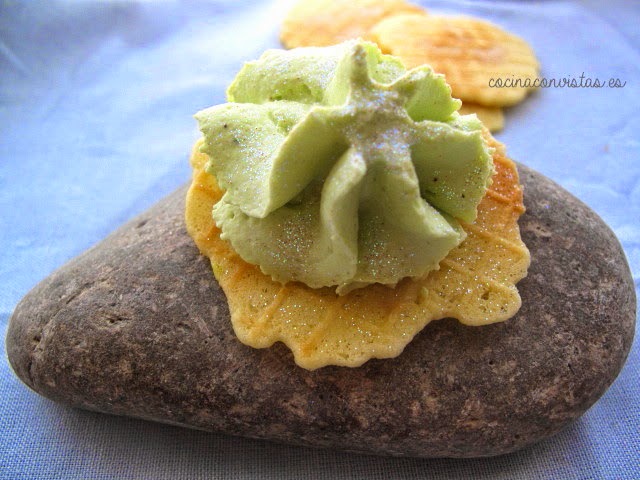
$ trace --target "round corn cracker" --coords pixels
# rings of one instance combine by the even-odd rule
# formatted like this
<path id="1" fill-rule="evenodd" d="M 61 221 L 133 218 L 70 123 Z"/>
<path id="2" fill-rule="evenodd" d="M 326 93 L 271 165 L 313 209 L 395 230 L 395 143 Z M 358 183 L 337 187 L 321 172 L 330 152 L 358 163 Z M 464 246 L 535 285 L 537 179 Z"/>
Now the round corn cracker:
<path id="1" fill-rule="evenodd" d="M 366 38 L 369 31 L 374 25 L 384 18 L 400 13 L 407 13 L 424 14 L 425 10 L 401 0 L 301 0 L 289 12 L 283 23 L 281 34 L 281 42 L 287 48 L 292 48 L 304 46 L 327 46 L 336 44 L 349 39 Z"/>
<path id="2" fill-rule="evenodd" d="M 528 79 L 532 82 L 539 74 L 539 64 L 531 47 L 521 38 L 505 31 L 490 22 L 462 16 L 452 17 L 428 15 L 402 14 L 385 19 L 374 26 L 370 33 L 370 39 L 378 43 L 383 52 L 398 56 L 408 68 L 429 64 L 436 72 L 444 74 L 452 88 L 452 95 L 466 102 L 477 103 L 485 106 L 502 107 L 518 103 L 533 89 L 523 85 L 510 88 L 491 88 L 491 79 L 507 79 L 518 80 L 523 83 Z"/>
<path id="3" fill-rule="evenodd" d="M 291 350 L 298 365 L 309 370 L 328 365 L 358 366 L 372 358 L 390 358 L 399 355 L 414 336 L 432 320 L 451 316 L 468 325 L 483 325 L 508 319 L 519 309 L 521 301 L 515 283 L 526 275 L 530 260 L 528 251 L 521 239 L 517 220 L 524 211 L 522 193 L 515 164 L 505 156 L 504 147 L 485 132 L 493 152 L 495 171 L 492 185 L 478 207 L 478 218 L 474 224 L 463 224 L 468 237 L 441 262 L 440 269 L 420 279 L 406 278 L 394 288 L 374 284 L 339 297 L 332 288 L 312 289 L 303 284 L 292 282 L 282 285 L 261 272 L 259 267 L 246 263 L 234 252 L 229 243 L 220 239 L 220 231 L 212 220 L 211 209 L 223 194 L 214 178 L 203 170 L 208 157 L 199 151 L 200 141 L 196 144 L 191 158 L 193 177 L 186 204 L 186 223 L 188 231 L 203 254 L 209 257 L 216 277 L 227 297 L 234 330 L 240 341 L 255 348 L 265 348 L 278 341 L 284 342 Z"/>

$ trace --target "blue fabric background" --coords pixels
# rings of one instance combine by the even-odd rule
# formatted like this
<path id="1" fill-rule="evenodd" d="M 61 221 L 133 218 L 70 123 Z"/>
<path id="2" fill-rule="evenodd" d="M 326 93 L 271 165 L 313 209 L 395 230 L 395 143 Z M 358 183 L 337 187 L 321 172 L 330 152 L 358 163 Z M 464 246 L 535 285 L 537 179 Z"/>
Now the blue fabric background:
<path id="1" fill-rule="evenodd" d="M 291 1 L 161 1 L 78 2 L 1 0 L 0 5 L 0 318 L 2 334 L 16 304 L 39 280 L 189 179 L 188 153 L 198 134 L 192 115 L 196 110 L 224 101 L 224 89 L 245 60 L 256 58 L 265 48 L 278 46 L 278 25 Z M 585 416 L 555 437 L 517 453 L 490 459 L 464 460 L 387 459 L 277 445 L 80 411 L 54 404 L 28 390 L 10 371 L 1 341 L 0 382 L 0 479 L 100 478 L 246 478 L 447 478 L 640 479 L 640 389 L 638 382 L 640 359 L 637 342 L 621 375 L 604 396 Z M 640 57 L 640 7 L 637 2 L 555 1 L 538 2 L 423 0 L 431 11 L 472 14 L 491 20 L 529 40 L 537 52 L 546 77 L 580 76 L 622 79 L 627 85 L 620 89 L 543 89 L 520 105 L 507 111 L 507 128 L 497 137 L 507 144 L 511 156 L 554 179 L 596 210 L 619 236 L 629 259 L 638 293 L 640 270 Z"/>

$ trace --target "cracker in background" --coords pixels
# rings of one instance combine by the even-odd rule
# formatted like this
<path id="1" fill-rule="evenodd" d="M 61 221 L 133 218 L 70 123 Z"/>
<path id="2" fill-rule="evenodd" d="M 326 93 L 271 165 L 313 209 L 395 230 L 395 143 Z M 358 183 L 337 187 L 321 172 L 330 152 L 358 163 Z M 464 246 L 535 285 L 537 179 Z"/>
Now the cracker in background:
<path id="1" fill-rule="evenodd" d="M 492 185 L 478 207 L 478 218 L 474 224 L 462 224 L 468 237 L 442 261 L 439 269 L 420 279 L 404 279 L 394 289 L 376 283 L 339 297 L 332 288 L 312 289 L 301 283 L 292 282 L 282 285 L 261 272 L 259 267 L 246 263 L 233 250 L 228 242 L 222 240 L 211 215 L 212 207 L 223 195 L 214 178 L 203 170 L 208 157 L 199 151 L 199 142 L 194 148 L 191 160 L 193 171 L 192 183 L 187 196 L 186 215 L 187 230 L 202 253 L 209 257 L 216 277 L 227 297 L 233 328 L 240 341 L 254 348 L 265 348 L 280 340 L 290 348 L 298 365 L 309 370 L 328 365 L 358 366 L 372 358 L 390 358 L 399 355 L 416 334 L 430 321 L 451 316 L 468 325 L 482 325 L 508 319 L 519 310 L 521 300 L 515 284 L 526 275 L 530 260 L 528 250 L 521 239 L 517 220 L 524 211 L 521 188 L 515 164 L 505 156 L 504 147 L 486 132 L 489 145 L 494 148 L 493 158 L 495 169 Z"/>
<path id="2" fill-rule="evenodd" d="M 517 87 L 511 88 L 490 88 L 491 78 L 534 80 L 539 74 L 539 64 L 531 47 L 521 38 L 505 31 L 490 22 L 462 16 L 452 17 L 411 14 L 401 14 L 384 19 L 374 26 L 369 35 L 370 39 L 378 43 L 383 52 L 397 56 L 410 68 L 429 63 L 436 72 L 444 74 L 452 89 L 453 96 L 468 102 L 494 107 L 510 106 L 522 101 L 532 88 Z"/>
<path id="3" fill-rule="evenodd" d="M 336 44 L 349 39 L 365 38 L 372 27 L 381 20 L 392 15 L 403 13 L 426 14 L 422 8 L 412 5 L 402 0 L 300 0 L 290 11 L 284 21 L 280 36 L 282 44 L 287 48 L 292 48 L 306 46 L 327 46 Z"/>

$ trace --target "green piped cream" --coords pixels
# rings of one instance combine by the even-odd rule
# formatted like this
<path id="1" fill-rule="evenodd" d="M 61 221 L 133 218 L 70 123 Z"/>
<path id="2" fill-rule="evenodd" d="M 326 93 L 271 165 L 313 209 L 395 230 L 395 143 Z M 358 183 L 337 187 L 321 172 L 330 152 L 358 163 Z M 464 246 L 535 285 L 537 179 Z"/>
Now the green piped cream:
<path id="1" fill-rule="evenodd" d="M 213 219 L 239 255 L 279 282 L 301 281 L 313 288 L 335 286 L 339 295 L 375 282 L 392 286 L 404 277 L 420 277 L 435 269 L 448 252 L 466 237 L 458 221 L 473 222 L 477 214 L 477 206 L 487 189 L 493 169 L 491 154 L 482 135 L 482 125 L 474 115 L 459 116 L 460 101 L 453 98 L 444 78 L 425 66 L 407 71 L 397 58 L 382 54 L 375 44 L 352 40 L 332 47 L 266 51 L 259 60 L 245 64 L 227 91 L 228 103 L 209 108 L 195 114 L 205 139 L 202 151 L 211 158 L 206 167 L 226 193 L 213 209 Z"/>

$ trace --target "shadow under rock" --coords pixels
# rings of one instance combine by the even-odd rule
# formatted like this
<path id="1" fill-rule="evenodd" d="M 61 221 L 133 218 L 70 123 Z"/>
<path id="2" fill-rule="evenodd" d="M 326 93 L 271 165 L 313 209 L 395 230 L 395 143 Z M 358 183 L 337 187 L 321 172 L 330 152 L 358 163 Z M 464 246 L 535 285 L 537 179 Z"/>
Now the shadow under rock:
<path id="1" fill-rule="evenodd" d="M 59 420 L 51 427 L 60 430 L 51 434 L 64 440 L 64 448 L 74 453 L 85 462 L 72 462 L 59 466 L 69 473 L 94 474 L 98 478 L 138 478 L 143 479 L 214 478 L 344 479 L 358 478 L 396 480 L 409 478 L 458 479 L 490 478 L 495 479 L 530 478 L 576 478 L 575 463 L 568 459 L 579 455 L 584 463 L 596 466 L 592 450 L 576 452 L 575 445 L 590 446 L 588 423 L 582 418 L 554 437 L 518 452 L 493 458 L 465 459 L 425 459 L 376 457 L 337 451 L 291 446 L 262 441 L 204 432 L 139 420 L 73 409 L 41 399 L 43 411 Z"/>

